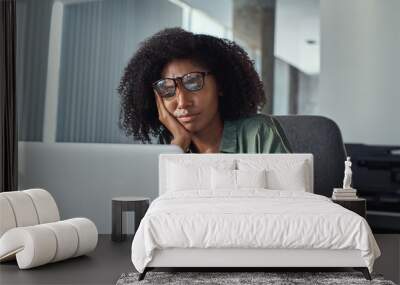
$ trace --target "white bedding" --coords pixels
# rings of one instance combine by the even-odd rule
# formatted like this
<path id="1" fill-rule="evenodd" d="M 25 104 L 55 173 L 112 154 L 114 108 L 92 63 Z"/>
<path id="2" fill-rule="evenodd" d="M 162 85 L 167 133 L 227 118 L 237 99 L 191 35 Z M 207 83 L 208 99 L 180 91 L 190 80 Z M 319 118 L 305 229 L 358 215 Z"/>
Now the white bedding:
<path id="1" fill-rule="evenodd" d="M 141 273 L 152 258 L 155 249 L 176 248 L 242 248 L 339 249 L 358 249 L 371 273 L 374 260 L 380 256 L 380 252 L 369 226 L 364 218 L 332 202 L 326 197 L 306 192 L 257 189 L 242 189 L 238 191 L 191 191 L 169 192 L 154 200 L 142 221 L 137 231 L 132 244 L 132 261 L 136 269 Z"/>

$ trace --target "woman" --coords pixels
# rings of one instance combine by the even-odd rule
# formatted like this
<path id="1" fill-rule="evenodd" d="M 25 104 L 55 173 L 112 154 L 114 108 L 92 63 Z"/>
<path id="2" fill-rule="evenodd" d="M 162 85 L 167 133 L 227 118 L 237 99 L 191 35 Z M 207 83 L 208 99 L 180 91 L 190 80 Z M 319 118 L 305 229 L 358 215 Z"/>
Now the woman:
<path id="1" fill-rule="evenodd" d="M 290 152 L 289 146 L 283 132 L 278 130 L 272 118 L 256 113 L 266 103 L 262 83 L 251 61 L 245 51 L 233 42 L 206 35 L 197 35 L 178 28 L 169 28 L 161 31 L 144 41 L 126 68 L 118 90 L 121 96 L 121 113 L 120 122 L 127 135 L 132 135 L 143 142 L 151 142 L 150 136 L 155 136 L 159 144 L 176 144 L 186 152 L 207 153 L 281 153 Z"/>

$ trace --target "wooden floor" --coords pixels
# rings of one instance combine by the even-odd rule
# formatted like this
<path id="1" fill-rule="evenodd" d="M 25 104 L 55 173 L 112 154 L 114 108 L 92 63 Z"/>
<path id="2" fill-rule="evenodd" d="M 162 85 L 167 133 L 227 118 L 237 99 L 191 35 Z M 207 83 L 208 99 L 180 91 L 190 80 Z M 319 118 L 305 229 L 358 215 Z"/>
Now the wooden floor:
<path id="1" fill-rule="evenodd" d="M 46 265 L 32 269 L 24 270 L 19 270 L 15 261 L 0 264 L 0 285 L 17 284 L 115 284 L 122 273 L 135 271 L 130 258 L 131 238 L 119 243 L 111 242 L 111 235 L 100 235 L 98 244 L 96 250 L 88 255 Z"/>

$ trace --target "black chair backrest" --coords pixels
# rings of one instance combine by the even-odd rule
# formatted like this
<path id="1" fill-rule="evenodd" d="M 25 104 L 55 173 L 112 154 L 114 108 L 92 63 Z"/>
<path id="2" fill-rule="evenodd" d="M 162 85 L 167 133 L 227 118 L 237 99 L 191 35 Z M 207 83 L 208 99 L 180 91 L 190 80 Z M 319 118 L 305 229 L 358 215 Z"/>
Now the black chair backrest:
<path id="1" fill-rule="evenodd" d="M 273 116 L 278 128 L 281 127 L 287 138 L 292 149 L 293 153 L 312 153 L 314 156 L 314 193 L 330 197 L 334 187 L 342 187 L 344 172 L 344 163 L 346 156 L 346 151 L 342 139 L 341 133 L 339 128 L 335 122 L 325 117 L 319 116 L 287 115 L 289 116 Z"/>

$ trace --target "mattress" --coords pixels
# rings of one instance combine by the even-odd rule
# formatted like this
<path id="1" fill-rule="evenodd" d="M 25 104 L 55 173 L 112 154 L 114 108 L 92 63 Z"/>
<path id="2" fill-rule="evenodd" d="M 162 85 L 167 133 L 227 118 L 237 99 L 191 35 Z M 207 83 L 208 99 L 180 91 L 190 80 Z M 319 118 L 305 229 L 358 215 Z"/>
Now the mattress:
<path id="1" fill-rule="evenodd" d="M 364 218 L 334 203 L 326 197 L 306 192 L 263 189 L 242 189 L 238 191 L 227 190 L 218 192 L 198 190 L 167 192 L 154 201 L 139 226 L 132 244 L 132 261 L 136 269 L 141 273 L 152 259 L 156 250 L 177 248 L 182 249 L 229 249 L 306 249 L 359 250 L 366 266 L 372 272 L 374 260 L 379 257 L 380 252 L 369 226 Z"/>

